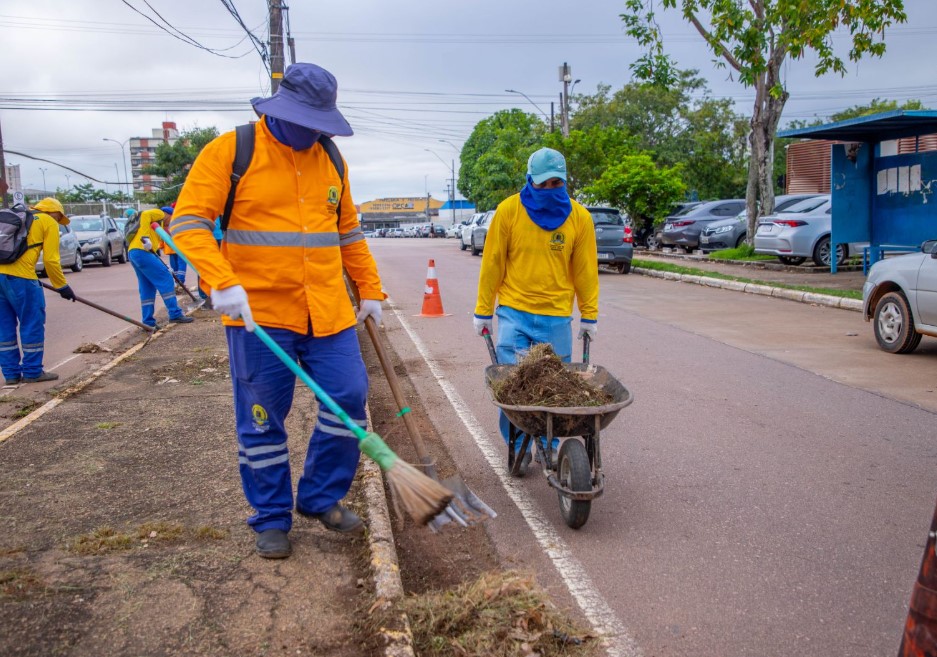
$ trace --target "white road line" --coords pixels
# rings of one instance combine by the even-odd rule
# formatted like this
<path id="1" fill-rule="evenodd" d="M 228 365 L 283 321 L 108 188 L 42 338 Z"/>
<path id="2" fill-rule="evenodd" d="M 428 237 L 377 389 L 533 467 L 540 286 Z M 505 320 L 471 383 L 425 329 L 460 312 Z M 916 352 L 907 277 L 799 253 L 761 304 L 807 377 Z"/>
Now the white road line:
<path id="1" fill-rule="evenodd" d="M 522 514 L 541 547 L 551 560 L 583 613 L 596 631 L 607 639 L 607 653 L 613 657 L 640 657 L 642 653 L 636 642 L 619 620 L 596 588 L 583 567 L 562 538 L 550 524 L 541 519 L 533 501 L 524 488 L 506 473 L 503 443 L 494 446 L 481 425 L 462 398 L 445 377 L 441 369 L 392 300 L 388 298 L 387 303 L 407 333 L 438 383 L 510 497 Z"/>

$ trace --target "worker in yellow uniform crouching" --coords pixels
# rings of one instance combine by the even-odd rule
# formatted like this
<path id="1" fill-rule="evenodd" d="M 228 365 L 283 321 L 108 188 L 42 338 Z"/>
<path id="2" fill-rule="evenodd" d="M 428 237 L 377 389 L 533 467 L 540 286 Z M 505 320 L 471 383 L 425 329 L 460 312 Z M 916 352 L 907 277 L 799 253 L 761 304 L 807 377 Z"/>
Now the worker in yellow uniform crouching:
<path id="1" fill-rule="evenodd" d="M 47 197 L 35 204 L 32 209 L 36 211 L 27 236 L 27 249 L 14 263 L 0 264 L 0 362 L 6 385 L 57 380 L 59 374 L 44 371 L 43 365 L 46 310 L 44 294 L 35 267 L 42 252 L 45 271 L 52 285 L 63 298 L 75 302 L 75 294 L 68 285 L 61 267 L 59 249 L 59 224 L 66 225 L 70 223 L 61 204 L 56 198 Z M 17 338 L 17 324 L 19 328 L 19 342 Z"/>

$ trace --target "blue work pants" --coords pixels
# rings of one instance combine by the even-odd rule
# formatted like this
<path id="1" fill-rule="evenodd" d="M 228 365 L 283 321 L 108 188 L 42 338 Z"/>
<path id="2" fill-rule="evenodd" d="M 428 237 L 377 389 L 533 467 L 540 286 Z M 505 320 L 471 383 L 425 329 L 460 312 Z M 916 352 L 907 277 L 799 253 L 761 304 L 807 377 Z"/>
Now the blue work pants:
<path id="1" fill-rule="evenodd" d="M 129 258 L 138 279 L 138 289 L 141 303 L 142 315 L 142 322 L 150 326 L 156 326 L 155 315 L 155 296 L 158 291 L 167 309 L 170 319 L 176 319 L 184 315 L 175 297 L 175 283 L 171 274 L 165 265 L 156 254 L 142 249 L 134 249 L 129 252 Z"/>
<path id="2" fill-rule="evenodd" d="M 541 343 L 549 343 L 563 362 L 570 362 L 572 349 L 571 317 L 540 315 L 521 311 L 502 305 L 497 308 L 496 315 L 498 319 L 497 328 L 496 352 L 499 364 L 515 364 L 524 357 L 533 345 Z M 503 412 L 499 410 L 499 428 L 506 443 L 509 443 L 509 430 L 510 422 Z M 558 440 L 554 439 L 554 447 L 558 444 Z M 520 446 L 520 438 L 515 445 Z"/>
<path id="3" fill-rule="evenodd" d="M 184 284 L 186 276 L 187 266 L 185 261 L 182 257 L 175 253 L 169 254 L 169 266 L 177 280 L 182 284 Z"/>
<path id="4" fill-rule="evenodd" d="M 43 371 L 44 339 L 44 327 L 46 316 L 46 306 L 43 290 L 38 280 L 23 278 L 6 274 L 0 274 L 0 367 L 5 379 L 30 378 L 38 377 Z M 17 337 L 17 325 L 19 329 L 19 343 Z"/>
<path id="5" fill-rule="evenodd" d="M 239 466 L 244 494 L 256 513 L 247 520 L 256 532 L 272 529 L 291 530 L 293 498 L 285 422 L 293 400 L 296 377 L 259 338 L 242 327 L 230 327 L 226 328 L 232 377 L 239 452 Z M 265 330 L 360 427 L 366 427 L 365 403 L 367 399 L 368 381 L 355 330 L 351 327 L 334 335 L 321 337 L 275 328 Z M 296 508 L 307 514 L 323 513 L 345 497 L 351 485 L 360 457 L 358 440 L 336 415 L 320 402 L 316 424 L 309 441 L 302 474 L 297 487 Z"/>

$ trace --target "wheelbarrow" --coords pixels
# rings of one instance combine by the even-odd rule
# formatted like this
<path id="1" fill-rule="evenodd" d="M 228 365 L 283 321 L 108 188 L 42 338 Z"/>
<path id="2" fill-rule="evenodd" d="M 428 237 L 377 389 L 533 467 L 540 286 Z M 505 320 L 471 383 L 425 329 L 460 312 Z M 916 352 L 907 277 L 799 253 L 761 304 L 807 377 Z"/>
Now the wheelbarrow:
<path id="1" fill-rule="evenodd" d="M 604 493 L 604 479 L 601 456 L 601 431 L 608 427 L 621 410 L 633 402 L 633 394 L 603 367 L 589 363 L 589 335 L 583 336 L 583 363 L 564 363 L 565 368 L 583 377 L 612 397 L 611 403 L 601 406 L 573 407 L 521 406 L 503 404 L 495 398 L 492 385 L 510 375 L 517 365 L 499 365 L 490 333 L 484 333 L 493 364 L 485 369 L 486 386 L 494 404 L 504 412 L 510 422 L 508 442 L 508 471 L 514 477 L 524 476 L 521 470 L 524 456 L 533 448 L 548 484 L 557 491 L 561 513 L 567 525 L 574 529 L 581 528 L 588 520 L 592 501 Z M 556 461 L 551 458 L 553 438 L 561 439 Z"/>

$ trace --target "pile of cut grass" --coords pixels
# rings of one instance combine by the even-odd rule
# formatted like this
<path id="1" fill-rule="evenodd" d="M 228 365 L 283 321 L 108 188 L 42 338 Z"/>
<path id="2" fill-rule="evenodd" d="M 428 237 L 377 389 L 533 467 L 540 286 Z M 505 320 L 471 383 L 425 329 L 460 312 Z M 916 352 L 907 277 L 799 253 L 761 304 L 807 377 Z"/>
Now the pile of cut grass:
<path id="1" fill-rule="evenodd" d="M 598 653 L 598 640 L 555 609 L 544 591 L 537 586 L 532 576 L 512 571 L 486 573 L 476 580 L 451 590 L 408 597 L 400 603 L 410 622 L 417 654 L 427 657 L 482 655 L 489 657 L 587 657 Z"/>

